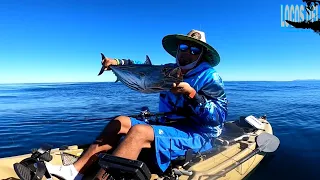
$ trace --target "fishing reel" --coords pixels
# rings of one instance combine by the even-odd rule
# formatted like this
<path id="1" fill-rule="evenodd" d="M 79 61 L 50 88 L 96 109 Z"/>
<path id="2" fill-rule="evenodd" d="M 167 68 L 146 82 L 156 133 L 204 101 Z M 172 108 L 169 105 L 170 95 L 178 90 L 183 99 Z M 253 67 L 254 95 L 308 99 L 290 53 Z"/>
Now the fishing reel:
<path id="1" fill-rule="evenodd" d="M 166 120 L 167 114 L 168 113 L 160 113 L 162 112 L 156 113 L 151 113 L 149 108 L 147 106 L 143 106 L 140 111 L 139 115 L 132 116 L 130 117 L 134 117 L 139 120 L 149 124 L 151 123 L 152 124 L 164 123 L 165 118 Z"/>
<path id="2" fill-rule="evenodd" d="M 151 117 L 151 113 L 149 108 L 147 106 L 143 106 L 141 109 L 140 113 L 139 117 L 140 115 L 141 120 L 145 122 L 145 123 L 149 123 L 150 119 L 149 118 Z"/>

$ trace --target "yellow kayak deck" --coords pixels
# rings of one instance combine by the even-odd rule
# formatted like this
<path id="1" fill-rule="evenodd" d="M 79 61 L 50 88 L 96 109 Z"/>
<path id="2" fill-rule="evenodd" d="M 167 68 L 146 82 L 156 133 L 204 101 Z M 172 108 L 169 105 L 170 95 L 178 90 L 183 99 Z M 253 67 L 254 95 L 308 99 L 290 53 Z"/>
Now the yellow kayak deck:
<path id="1" fill-rule="evenodd" d="M 195 160 L 184 167 L 180 164 L 174 164 L 175 168 L 193 173 L 190 175 L 182 175 L 178 178 L 182 180 L 187 179 L 210 179 L 219 172 L 223 171 L 230 166 L 242 158 L 246 157 L 250 153 L 257 147 L 256 138 L 259 134 L 264 133 L 273 134 L 272 127 L 265 117 L 261 117 L 257 119 L 263 123 L 263 130 L 258 130 L 251 127 L 241 127 L 237 121 L 225 123 L 228 126 L 235 127 L 244 131 L 244 134 L 238 136 L 239 137 L 247 136 L 246 137 L 238 140 L 231 144 L 225 142 L 230 142 L 230 138 L 238 138 L 236 136 L 232 137 L 222 134 L 219 141 L 215 139 L 214 143 L 220 143 L 214 151 L 198 156 Z M 225 180 L 229 179 L 234 180 L 239 179 L 243 179 L 252 171 L 256 168 L 265 155 L 263 152 L 255 155 L 223 176 L 218 178 L 220 180 Z M 87 145 L 82 146 L 74 145 L 73 146 L 69 146 L 63 150 L 58 148 L 52 149 L 50 152 L 53 158 L 50 163 L 58 165 L 66 164 L 66 156 L 71 163 L 74 162 L 83 152 L 89 146 Z M 30 157 L 32 153 L 10 157 L 2 158 L 0 160 L 0 179 L 19 179 L 13 168 L 13 164 L 20 162 L 24 159 Z M 150 169 L 152 175 L 150 179 L 157 179 L 159 176 Z"/>

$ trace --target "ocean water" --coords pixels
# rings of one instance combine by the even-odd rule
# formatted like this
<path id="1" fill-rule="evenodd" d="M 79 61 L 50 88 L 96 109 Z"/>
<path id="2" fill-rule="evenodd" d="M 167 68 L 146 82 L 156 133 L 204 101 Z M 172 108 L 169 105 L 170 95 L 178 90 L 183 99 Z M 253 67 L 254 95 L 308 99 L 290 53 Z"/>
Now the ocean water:
<path id="1" fill-rule="evenodd" d="M 153 113 L 158 109 L 158 94 L 141 94 L 129 89 L 120 83 L 54 83 L 52 84 L 12 84 L 0 85 L 0 157 L 6 157 L 30 152 L 31 148 L 36 148 L 45 143 L 49 143 L 56 147 L 73 144 L 84 144 L 92 142 L 102 129 L 109 122 L 106 120 L 90 120 L 86 118 L 101 118 L 110 117 L 122 114 L 138 114 L 141 107 L 147 105 Z M 266 115 L 273 127 L 274 133 L 281 141 L 280 147 L 276 152 L 264 159 L 248 179 L 319 179 L 320 173 L 320 123 L 320 81 L 291 81 L 289 82 L 225 82 L 226 92 L 230 103 L 228 120 L 234 120 L 243 115 L 254 115 L 259 116 Z"/>

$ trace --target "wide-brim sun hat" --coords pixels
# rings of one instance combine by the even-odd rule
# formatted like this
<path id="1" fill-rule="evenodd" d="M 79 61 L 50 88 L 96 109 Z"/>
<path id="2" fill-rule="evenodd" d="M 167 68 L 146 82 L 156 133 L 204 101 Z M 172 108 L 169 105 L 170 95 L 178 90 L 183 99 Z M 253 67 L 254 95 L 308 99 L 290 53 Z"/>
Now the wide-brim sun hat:
<path id="1" fill-rule="evenodd" d="M 177 50 L 178 48 L 178 44 L 182 41 L 190 41 L 198 44 L 204 47 L 205 53 L 203 58 L 213 67 L 219 64 L 220 60 L 220 57 L 217 51 L 210 45 L 206 42 L 205 33 L 201 31 L 192 29 L 187 35 L 179 34 L 173 34 L 165 36 L 162 40 L 162 43 L 163 47 L 168 53 L 174 57 L 176 57 Z"/>

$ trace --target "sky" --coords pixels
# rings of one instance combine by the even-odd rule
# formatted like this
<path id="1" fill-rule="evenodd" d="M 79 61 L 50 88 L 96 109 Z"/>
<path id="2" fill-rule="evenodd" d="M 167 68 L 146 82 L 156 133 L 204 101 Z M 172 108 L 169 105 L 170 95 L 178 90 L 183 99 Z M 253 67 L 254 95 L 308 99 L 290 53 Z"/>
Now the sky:
<path id="1" fill-rule="evenodd" d="M 116 79 L 113 73 L 109 71 L 100 76 L 96 76 L 101 68 L 101 52 L 112 58 L 129 58 L 143 62 L 148 54 L 153 64 L 164 64 L 176 61 L 162 47 L 161 41 L 164 36 L 170 34 L 187 34 L 192 28 L 206 32 L 206 41 L 219 52 L 222 61 L 215 68 L 221 76 L 224 81 L 288 81 L 298 79 L 320 79 L 320 61 L 319 54 L 320 36 L 311 30 L 297 29 L 290 27 L 282 27 L 281 23 L 285 17 L 285 5 L 304 5 L 301 0 L 235 1 L 237 0 L 223 1 L 211 0 L 197 1 L 181 0 L 147 1 L 143 0 L 131 1 L 116 0 L 118 1 L 94 0 L 89 1 L 77 0 L 34 1 L 26 0 L 0 0 L 0 83 L 32 83 L 55 82 L 103 82 L 112 81 Z"/>

